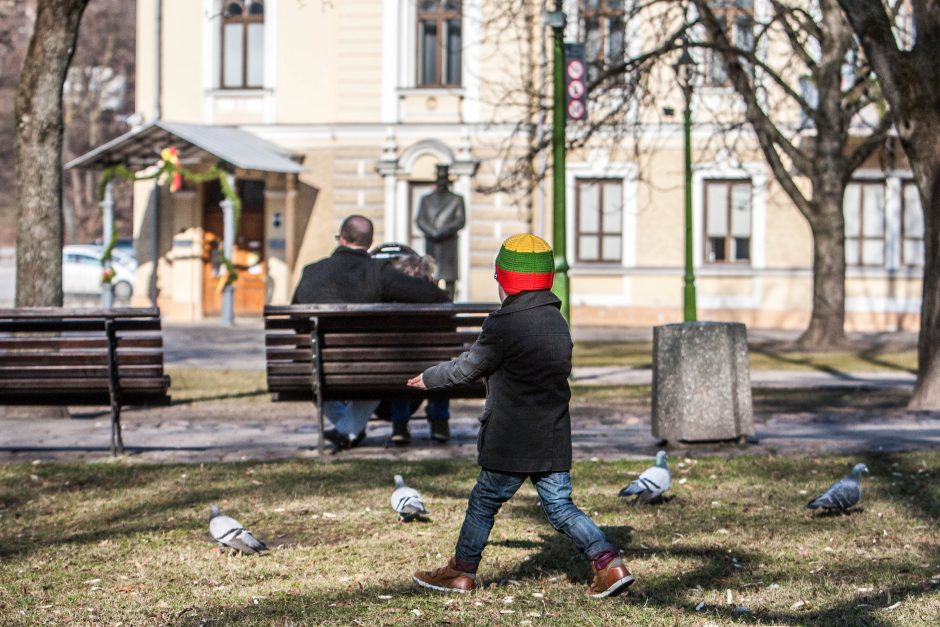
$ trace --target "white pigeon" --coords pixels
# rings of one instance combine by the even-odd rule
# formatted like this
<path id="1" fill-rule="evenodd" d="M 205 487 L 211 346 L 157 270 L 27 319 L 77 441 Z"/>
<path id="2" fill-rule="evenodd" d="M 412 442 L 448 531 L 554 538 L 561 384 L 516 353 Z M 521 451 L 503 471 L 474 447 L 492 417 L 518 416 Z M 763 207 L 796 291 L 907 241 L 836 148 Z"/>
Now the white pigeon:
<path id="1" fill-rule="evenodd" d="M 258 553 L 267 549 L 266 545 L 254 537 L 251 532 L 243 527 L 239 522 L 228 516 L 221 514 L 218 505 L 213 505 L 210 510 L 209 527 L 210 534 L 219 543 L 220 547 L 228 547 L 243 553 Z"/>
<path id="2" fill-rule="evenodd" d="M 859 502 L 861 498 L 861 485 L 860 480 L 862 472 L 868 473 L 867 465 L 860 463 L 855 465 L 853 469 L 849 475 L 832 484 L 825 492 L 807 504 L 807 508 L 814 509 L 822 508 L 828 511 L 838 510 L 844 512 Z"/>
<path id="3" fill-rule="evenodd" d="M 666 452 L 661 450 L 657 453 L 654 465 L 643 471 L 639 477 L 619 492 L 619 496 L 635 496 L 634 503 L 642 503 L 646 504 L 660 500 L 671 484 L 671 475 L 666 462 L 667 456 Z"/>
<path id="4" fill-rule="evenodd" d="M 421 516 L 427 515 L 428 513 L 422 498 L 418 491 L 406 485 L 401 475 L 394 475 L 395 489 L 391 496 L 391 504 L 394 510 L 401 516 L 401 520 L 405 522 L 409 522 Z"/>

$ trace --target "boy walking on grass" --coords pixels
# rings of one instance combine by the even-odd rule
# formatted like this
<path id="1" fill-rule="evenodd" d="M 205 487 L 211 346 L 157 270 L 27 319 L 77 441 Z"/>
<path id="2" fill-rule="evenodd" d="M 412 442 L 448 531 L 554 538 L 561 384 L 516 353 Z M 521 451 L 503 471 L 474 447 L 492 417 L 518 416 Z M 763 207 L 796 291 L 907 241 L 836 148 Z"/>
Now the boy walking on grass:
<path id="1" fill-rule="evenodd" d="M 572 457 L 568 378 L 571 367 L 572 342 L 567 324 L 559 310 L 560 302 L 550 291 L 554 273 L 553 253 L 547 242 L 531 234 L 519 234 L 506 239 L 497 255 L 495 276 L 502 306 L 485 320 L 480 336 L 470 349 L 455 360 L 434 366 L 408 381 L 408 385 L 421 389 L 443 389 L 485 378 L 487 392 L 478 439 L 478 462 L 482 469 L 469 498 L 467 510 L 452 559 L 446 566 L 430 571 L 418 571 L 412 576 L 416 584 L 438 591 L 470 592 L 476 585 L 476 573 L 498 510 L 529 478 L 535 485 L 543 512 L 555 529 L 571 538 L 584 557 L 592 562 L 594 577 L 588 593 L 595 597 L 617 596 L 635 581 L 616 550 L 593 521 L 573 504 L 570 471 Z"/>

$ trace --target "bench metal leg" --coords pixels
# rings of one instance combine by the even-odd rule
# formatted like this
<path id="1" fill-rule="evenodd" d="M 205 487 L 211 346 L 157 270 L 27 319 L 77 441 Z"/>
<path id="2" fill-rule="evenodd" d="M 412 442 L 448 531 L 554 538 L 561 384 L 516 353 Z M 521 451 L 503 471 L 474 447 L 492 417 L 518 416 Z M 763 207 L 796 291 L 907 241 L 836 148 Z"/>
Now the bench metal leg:
<path id="1" fill-rule="evenodd" d="M 120 418 L 121 407 L 120 404 L 112 404 L 111 409 L 111 452 L 112 456 L 122 455 L 124 452 L 124 447 L 122 438 Z"/>
<path id="2" fill-rule="evenodd" d="M 323 458 L 325 453 L 324 436 L 324 419 L 322 407 L 322 402 L 317 402 L 316 405 L 317 409 L 318 429 L 318 453 L 321 459 Z"/>

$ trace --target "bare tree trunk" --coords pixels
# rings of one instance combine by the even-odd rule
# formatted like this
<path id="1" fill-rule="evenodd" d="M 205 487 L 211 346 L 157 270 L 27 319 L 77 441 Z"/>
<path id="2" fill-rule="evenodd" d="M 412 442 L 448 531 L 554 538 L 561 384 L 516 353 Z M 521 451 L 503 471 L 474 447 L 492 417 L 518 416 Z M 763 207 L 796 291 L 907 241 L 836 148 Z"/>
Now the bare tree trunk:
<path id="1" fill-rule="evenodd" d="M 15 113 L 17 123 L 15 151 L 18 186 L 16 306 L 62 306 L 62 252 L 63 234 L 61 157 L 63 136 L 62 101 L 62 88 L 74 49 L 82 14 L 89 0 L 38 0 L 35 24 L 16 94 Z"/>
<path id="2" fill-rule="evenodd" d="M 893 31 L 893 22 L 881 0 L 838 0 L 861 43 L 866 56 L 870 58 L 881 87 L 897 121 L 898 136 L 910 163 L 919 189 L 925 224 L 925 250 L 920 329 L 918 347 L 918 378 L 909 408 L 919 410 L 940 410 L 940 60 L 936 53 L 936 43 L 940 37 L 940 11 L 933 0 L 911 0 L 912 11 L 916 18 L 916 40 L 909 50 L 899 50 Z"/>
<path id="3" fill-rule="evenodd" d="M 925 230 L 924 237 L 925 253 L 921 313 L 921 322 L 918 345 L 918 373 L 917 382 L 909 408 L 919 410 L 940 410 L 940 139 L 937 134 L 940 130 L 940 114 L 934 111 L 933 135 L 918 140 L 920 151 L 929 150 L 927 144 L 932 144 L 932 159 L 914 170 L 920 187 L 925 216 Z M 928 195 L 922 190 L 930 190 Z"/>
<path id="4" fill-rule="evenodd" d="M 813 274 L 813 303 L 810 323 L 798 340 L 798 344 L 806 348 L 829 349 L 844 346 L 846 339 L 844 329 L 845 307 L 845 291 L 844 218 L 842 214 L 841 194 L 835 197 L 820 195 L 813 199 L 815 211 L 805 214 L 812 228 L 814 247 Z"/>

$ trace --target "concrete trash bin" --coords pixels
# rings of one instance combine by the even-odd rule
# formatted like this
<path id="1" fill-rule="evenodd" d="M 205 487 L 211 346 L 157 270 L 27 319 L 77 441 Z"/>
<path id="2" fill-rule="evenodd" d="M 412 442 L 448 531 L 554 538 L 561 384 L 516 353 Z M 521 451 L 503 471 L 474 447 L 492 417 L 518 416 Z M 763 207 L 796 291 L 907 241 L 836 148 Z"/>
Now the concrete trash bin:
<path id="1" fill-rule="evenodd" d="M 652 393 L 652 434 L 660 440 L 690 442 L 737 440 L 754 435 L 746 328 L 743 323 L 688 322 L 654 327 Z"/>

